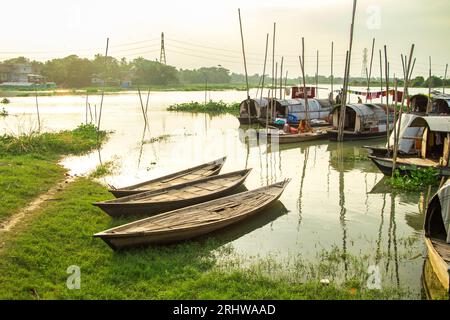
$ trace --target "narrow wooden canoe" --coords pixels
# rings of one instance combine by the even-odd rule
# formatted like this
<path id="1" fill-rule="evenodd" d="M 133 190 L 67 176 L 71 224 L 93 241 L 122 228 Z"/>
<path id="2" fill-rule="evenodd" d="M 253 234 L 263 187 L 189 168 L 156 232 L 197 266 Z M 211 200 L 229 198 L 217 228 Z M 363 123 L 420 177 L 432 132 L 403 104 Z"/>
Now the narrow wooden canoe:
<path id="1" fill-rule="evenodd" d="M 401 175 L 409 175 L 410 173 L 418 168 L 424 169 L 429 168 L 434 168 L 438 173 L 440 177 L 450 177 L 450 167 L 444 167 L 439 165 L 438 161 L 408 156 L 406 157 L 398 157 L 396 163 L 396 169 L 398 169 Z M 378 168 L 383 174 L 387 176 L 391 176 L 392 172 L 393 165 L 393 161 L 392 157 L 381 157 L 370 155 L 368 157 Z"/>
<path id="2" fill-rule="evenodd" d="M 291 179 L 286 180 L 264 187 L 214 200 L 200 204 L 164 213 L 127 224 L 95 234 L 94 237 L 98 237 L 104 240 L 112 249 L 117 250 L 126 248 L 143 246 L 155 244 L 162 244 L 186 240 L 206 234 L 233 224 L 260 212 L 279 198 L 288 183 Z"/>
<path id="3" fill-rule="evenodd" d="M 278 143 L 281 144 L 296 143 L 315 140 L 323 139 L 327 137 L 326 131 L 321 131 L 302 133 L 295 134 L 287 133 L 280 133 L 272 131 L 265 132 L 265 130 L 258 130 L 258 137 L 266 137 L 268 141 L 274 141 L 278 140 Z"/>
<path id="4" fill-rule="evenodd" d="M 448 180 L 446 184 L 440 189 L 432 199 L 429 204 L 426 212 L 424 229 L 425 243 L 427 248 L 430 267 L 434 273 L 444 292 L 449 293 L 450 269 L 450 243 L 448 243 L 448 234 L 450 230 L 447 229 L 450 210 L 450 180 Z"/>
<path id="5" fill-rule="evenodd" d="M 156 190 L 199 179 L 210 176 L 217 175 L 220 171 L 227 157 L 223 157 L 214 161 L 202 164 L 198 166 L 187 169 L 137 184 L 120 188 L 116 188 L 112 187 L 109 191 L 117 198 L 139 193 L 142 192 Z"/>
<path id="6" fill-rule="evenodd" d="M 157 190 L 143 192 L 113 200 L 94 203 L 93 205 L 98 206 L 109 215 L 113 217 L 143 215 L 149 216 L 154 214 L 173 210 L 222 197 L 231 193 L 242 184 L 250 173 L 251 169 L 246 169 L 196 180 Z"/>

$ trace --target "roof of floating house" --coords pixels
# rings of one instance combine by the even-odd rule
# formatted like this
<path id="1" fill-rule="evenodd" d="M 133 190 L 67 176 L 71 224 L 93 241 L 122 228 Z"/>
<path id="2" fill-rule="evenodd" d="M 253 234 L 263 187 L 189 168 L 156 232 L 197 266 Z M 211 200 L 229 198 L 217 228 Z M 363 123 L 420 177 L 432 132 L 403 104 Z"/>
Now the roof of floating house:
<path id="1" fill-rule="evenodd" d="M 347 104 L 347 108 L 354 110 L 357 115 L 363 119 L 366 118 L 372 118 L 385 119 L 386 117 L 386 105 L 380 104 Z M 336 110 L 341 108 L 341 106 L 334 106 L 332 113 Z M 392 112 L 392 108 L 389 108 L 391 112 Z"/>
<path id="2" fill-rule="evenodd" d="M 303 112 L 305 108 L 304 105 L 305 104 L 304 99 L 274 99 L 275 105 L 277 107 L 287 107 L 289 110 L 289 112 Z M 325 99 L 320 100 L 316 99 L 308 99 L 309 111 L 313 112 L 323 110 L 331 107 L 330 103 Z M 265 107 L 271 103 L 272 99 L 265 98 L 261 99 L 257 98 L 258 99 L 249 99 L 256 103 L 260 107 Z M 243 100 L 240 105 L 241 110 L 242 109 L 246 108 L 247 100 Z"/>
<path id="3" fill-rule="evenodd" d="M 413 120 L 410 125 L 410 127 L 423 127 L 427 126 L 429 127 L 431 131 L 440 132 L 445 132 L 450 133 L 450 116 L 427 116 L 425 117 L 418 117 Z"/>

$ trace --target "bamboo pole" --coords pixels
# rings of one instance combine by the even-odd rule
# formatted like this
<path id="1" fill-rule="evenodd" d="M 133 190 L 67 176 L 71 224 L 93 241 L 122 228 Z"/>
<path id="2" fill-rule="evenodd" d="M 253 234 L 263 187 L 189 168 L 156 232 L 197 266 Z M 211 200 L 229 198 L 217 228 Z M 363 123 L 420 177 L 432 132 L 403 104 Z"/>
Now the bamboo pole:
<path id="1" fill-rule="evenodd" d="M 308 97 L 306 87 L 305 67 L 304 64 L 304 54 L 305 48 L 304 41 L 304 37 L 302 37 L 302 53 L 300 57 L 299 55 L 299 59 L 301 68 L 303 84 L 303 90 L 305 109 L 305 121 L 307 122 L 307 126 L 309 126 L 309 110 Z"/>
<path id="2" fill-rule="evenodd" d="M 331 74 L 330 78 L 331 84 L 331 95 L 332 99 L 331 100 L 333 106 L 334 102 L 334 92 L 333 94 L 334 88 L 334 76 L 333 72 L 334 54 L 334 42 L 332 42 L 331 45 Z"/>
<path id="3" fill-rule="evenodd" d="M 144 122 L 145 123 L 144 130 L 147 126 L 147 119 L 145 109 L 143 104 L 140 88 L 138 85 L 138 93 L 140 101 L 141 109 L 141 110 L 143 114 Z"/>
<path id="4" fill-rule="evenodd" d="M 346 73 L 345 78 L 347 79 L 344 83 L 344 92 L 342 101 L 341 114 L 338 133 L 338 141 L 343 141 L 344 132 L 345 118 L 346 107 L 347 97 L 348 85 L 350 74 L 351 61 L 351 57 L 353 41 L 354 26 L 355 16 L 356 10 L 357 0 L 354 0 L 353 2 L 352 21 L 350 29 L 350 40 L 348 54 L 348 60 Z"/>
<path id="5" fill-rule="evenodd" d="M 35 99 L 37 115 L 38 123 L 38 133 L 40 133 L 41 128 L 40 115 L 38 99 L 37 87 L 35 85 Z"/>
<path id="6" fill-rule="evenodd" d="M 396 126 L 397 118 L 397 114 L 398 96 L 398 80 L 394 73 L 394 97 L 395 101 L 394 105 L 393 124 L 393 129 L 394 145 L 396 141 L 397 131 Z M 388 151 L 389 149 L 389 144 L 388 146 Z"/>
<path id="7" fill-rule="evenodd" d="M 277 85 L 278 77 L 277 79 L 278 75 L 278 62 L 276 62 L 275 67 L 275 77 L 274 81 L 275 85 L 274 91 L 274 95 L 273 95 L 276 100 L 277 94 Z M 275 113 L 275 119 L 276 117 L 276 111 Z M 272 112 L 273 114 L 273 111 Z"/>
<path id="8" fill-rule="evenodd" d="M 87 126 L 88 123 L 88 92 L 86 89 L 86 93 L 85 108 L 85 122 Z"/>
<path id="9" fill-rule="evenodd" d="M 443 94 L 445 94 L 446 80 L 447 76 L 448 62 L 446 65 L 444 78 L 443 85 Z"/>
<path id="10" fill-rule="evenodd" d="M 408 77 L 409 81 L 412 77 L 412 75 L 415 65 L 416 59 L 415 57 L 409 74 Z M 409 87 L 407 87 L 406 90 L 406 92 L 404 92 L 404 95 L 406 95 L 406 97 L 409 97 Z M 407 106 L 407 113 L 411 112 L 410 111 L 410 104 L 408 101 Z M 406 59 L 405 60 L 406 62 Z"/>
<path id="11" fill-rule="evenodd" d="M 389 139 L 390 135 L 389 126 L 389 64 L 387 56 L 387 48 L 385 44 L 384 46 L 385 66 L 385 70 L 386 90 L 386 125 L 387 141 L 387 145 L 388 151 L 390 148 L 390 143 Z"/>
<path id="12" fill-rule="evenodd" d="M 401 106 L 399 111 L 398 122 L 398 128 L 396 133 L 397 135 L 394 139 L 393 161 L 392 174 L 393 177 L 395 172 L 396 166 L 396 162 L 398 151 L 398 147 L 400 136 L 400 131 L 405 98 L 408 88 L 409 79 L 408 77 L 410 74 L 411 63 L 415 45 L 413 44 L 412 44 L 410 52 L 409 60 L 404 72 L 405 76 L 404 86 Z"/>
<path id="13" fill-rule="evenodd" d="M 105 75 L 103 80 L 103 84 L 101 97 L 99 114 L 97 126 L 97 131 L 98 129 L 97 136 L 97 140 L 98 142 L 100 128 L 102 112 L 103 105 L 104 93 L 106 81 L 105 77 L 106 75 L 107 67 L 107 63 L 109 44 L 109 38 L 107 38 L 106 48 L 105 53 L 105 63 L 104 68 Z"/>
<path id="14" fill-rule="evenodd" d="M 429 56 L 429 74 L 428 83 L 429 81 L 428 88 L 428 100 L 426 112 L 426 115 L 430 115 L 428 114 L 430 113 L 432 108 L 431 97 L 431 84 L 432 80 L 431 61 L 431 56 Z"/>
<path id="15" fill-rule="evenodd" d="M 379 51 L 379 59 L 380 75 L 380 82 L 381 98 L 381 103 L 383 103 L 383 98 L 382 94 L 383 90 L 383 80 L 382 65 L 382 61 L 381 48 Z"/>
<path id="16" fill-rule="evenodd" d="M 280 79 L 279 77 L 280 83 L 280 99 L 283 99 L 282 91 L 283 85 L 282 86 L 283 78 L 283 62 L 284 58 L 283 55 L 281 59 L 280 72 Z"/>
<path id="17" fill-rule="evenodd" d="M 248 117 L 249 125 L 251 122 L 251 117 L 250 104 L 249 102 L 250 98 L 249 91 L 248 76 L 246 58 L 245 53 L 244 40 L 242 24 L 240 9 L 239 7 L 238 9 L 239 20 L 240 28 L 241 40 L 244 65 L 245 73 L 246 83 L 247 101 L 246 99 Z"/>
<path id="18" fill-rule="evenodd" d="M 274 90 L 274 79 L 275 75 L 274 71 L 275 63 L 275 49 L 276 29 L 276 23 L 274 22 L 273 36 L 272 51 L 272 79 L 271 98 L 272 96 L 271 103 L 270 112 L 269 117 L 270 115 L 270 120 L 272 120 L 274 103 L 274 99 L 276 95 L 276 94 Z"/>
<path id="19" fill-rule="evenodd" d="M 319 98 L 318 87 L 318 76 L 319 60 L 319 50 L 317 50 L 316 53 L 316 66 L 315 81 L 316 89 L 315 87 L 316 93 L 316 97 Z"/>
<path id="20" fill-rule="evenodd" d="M 264 60 L 263 74 L 262 76 L 261 93 L 261 100 L 262 102 L 264 86 L 265 81 L 266 65 L 267 59 L 268 47 L 269 33 L 267 33 L 266 36 L 265 57 Z M 267 117 L 267 111 L 268 105 L 266 108 L 266 119 Z"/>
<path id="21" fill-rule="evenodd" d="M 370 92 L 370 84 L 372 72 L 373 58 L 374 52 L 375 38 L 373 38 L 371 52 L 371 56 L 369 68 L 369 71 L 367 83 L 367 90 L 366 103 L 368 100 L 368 96 Z M 366 69 L 366 76 L 367 74 L 367 67 Z M 372 101 L 372 96 L 370 100 Z"/>
<path id="22" fill-rule="evenodd" d="M 287 98 L 286 97 L 287 80 L 288 76 L 288 70 L 286 70 L 286 72 L 284 84 L 284 89 L 285 89 L 283 93 L 283 99 Z"/>

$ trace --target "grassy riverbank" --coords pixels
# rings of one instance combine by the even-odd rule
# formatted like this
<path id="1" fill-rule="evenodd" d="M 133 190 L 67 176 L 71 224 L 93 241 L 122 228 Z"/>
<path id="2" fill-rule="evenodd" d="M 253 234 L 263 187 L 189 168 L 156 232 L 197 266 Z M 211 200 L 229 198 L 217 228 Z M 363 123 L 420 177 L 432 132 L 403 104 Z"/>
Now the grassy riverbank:
<path id="1" fill-rule="evenodd" d="M 236 116 L 239 115 L 239 111 L 240 105 L 239 103 L 234 103 L 228 104 L 221 101 L 216 102 L 210 100 L 207 104 L 196 102 L 191 102 L 171 105 L 166 109 L 169 111 L 191 112 L 194 113 L 206 113 L 214 115 L 225 114 L 231 114 Z"/>
<path id="2" fill-rule="evenodd" d="M 3 240 L 5 244 L 0 254 L 0 299 L 393 299 L 405 297 L 406 293 L 398 289 L 368 290 L 363 288 L 364 276 L 359 281 L 352 279 L 341 285 L 331 283 L 327 286 L 319 283 L 319 278 L 306 281 L 270 278 L 257 266 L 244 270 L 234 266 L 220 267 L 217 258 L 228 255 L 231 249 L 224 245 L 228 241 L 217 236 L 170 246 L 115 252 L 99 239 L 95 239 L 91 236 L 97 232 L 124 222 L 113 220 L 90 203 L 95 201 L 112 198 L 105 187 L 85 178 L 80 178 L 62 191 L 57 200 L 47 204 L 41 211 L 37 213 L 20 234 L 10 234 Z M 81 289 L 69 290 L 66 285 L 68 267 L 74 265 L 80 267 L 81 278 Z M 336 258 L 328 257 L 331 269 Z"/>
<path id="3" fill-rule="evenodd" d="M 45 133 L 39 134 L 35 132 L 18 136 L 4 135 L 0 137 L 0 204 L 0 221 L 10 216 L 16 211 L 26 205 L 31 199 L 44 192 L 64 178 L 65 170 L 57 164 L 61 156 L 71 154 L 78 155 L 89 151 L 97 146 L 97 129 L 91 125 L 81 125 L 73 130 L 54 133 Z M 106 136 L 105 131 L 99 134 L 100 141 L 104 140 Z"/>

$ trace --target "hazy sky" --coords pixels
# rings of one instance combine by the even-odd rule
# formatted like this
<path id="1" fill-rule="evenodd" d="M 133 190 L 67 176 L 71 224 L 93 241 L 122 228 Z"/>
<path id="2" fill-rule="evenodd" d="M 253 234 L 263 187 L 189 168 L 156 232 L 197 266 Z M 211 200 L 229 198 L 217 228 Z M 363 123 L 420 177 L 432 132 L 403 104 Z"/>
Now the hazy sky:
<path id="1" fill-rule="evenodd" d="M 316 50 L 319 50 L 319 74 L 330 75 L 331 40 L 335 45 L 335 76 L 342 76 L 345 54 L 349 44 L 349 31 L 351 19 L 352 0 L 226 0 L 219 1 L 207 0 L 116 1 L 90 0 L 67 1 L 47 0 L 31 1 L 17 0 L 2 2 L 2 31 L 0 37 L 0 59 L 23 55 L 32 59 L 43 60 L 75 53 L 81 56 L 91 57 L 98 52 L 104 52 L 106 38 L 110 37 L 110 54 L 118 58 L 123 57 L 130 59 L 140 56 L 150 59 L 159 58 L 160 32 L 165 32 L 167 63 L 180 68 L 192 68 L 221 65 L 235 72 L 244 72 L 243 67 L 237 8 L 241 7 L 249 73 L 262 73 L 266 33 L 270 33 L 267 73 L 271 73 L 273 21 L 277 23 L 276 38 L 276 60 L 285 59 L 285 67 L 291 76 L 298 76 L 300 72 L 298 58 L 301 36 L 305 37 L 306 47 L 306 72 L 314 75 L 316 66 Z M 374 76 L 379 76 L 379 50 L 386 44 L 392 73 L 402 73 L 400 53 L 408 54 L 412 43 L 416 45 L 414 55 L 417 59 L 414 74 L 428 74 L 428 55 L 432 56 L 433 74 L 442 76 L 449 58 L 450 0 L 358 0 L 351 71 L 352 75 L 361 75 L 364 47 L 369 49 L 369 62 L 372 37 L 376 38 L 373 72 Z"/>

